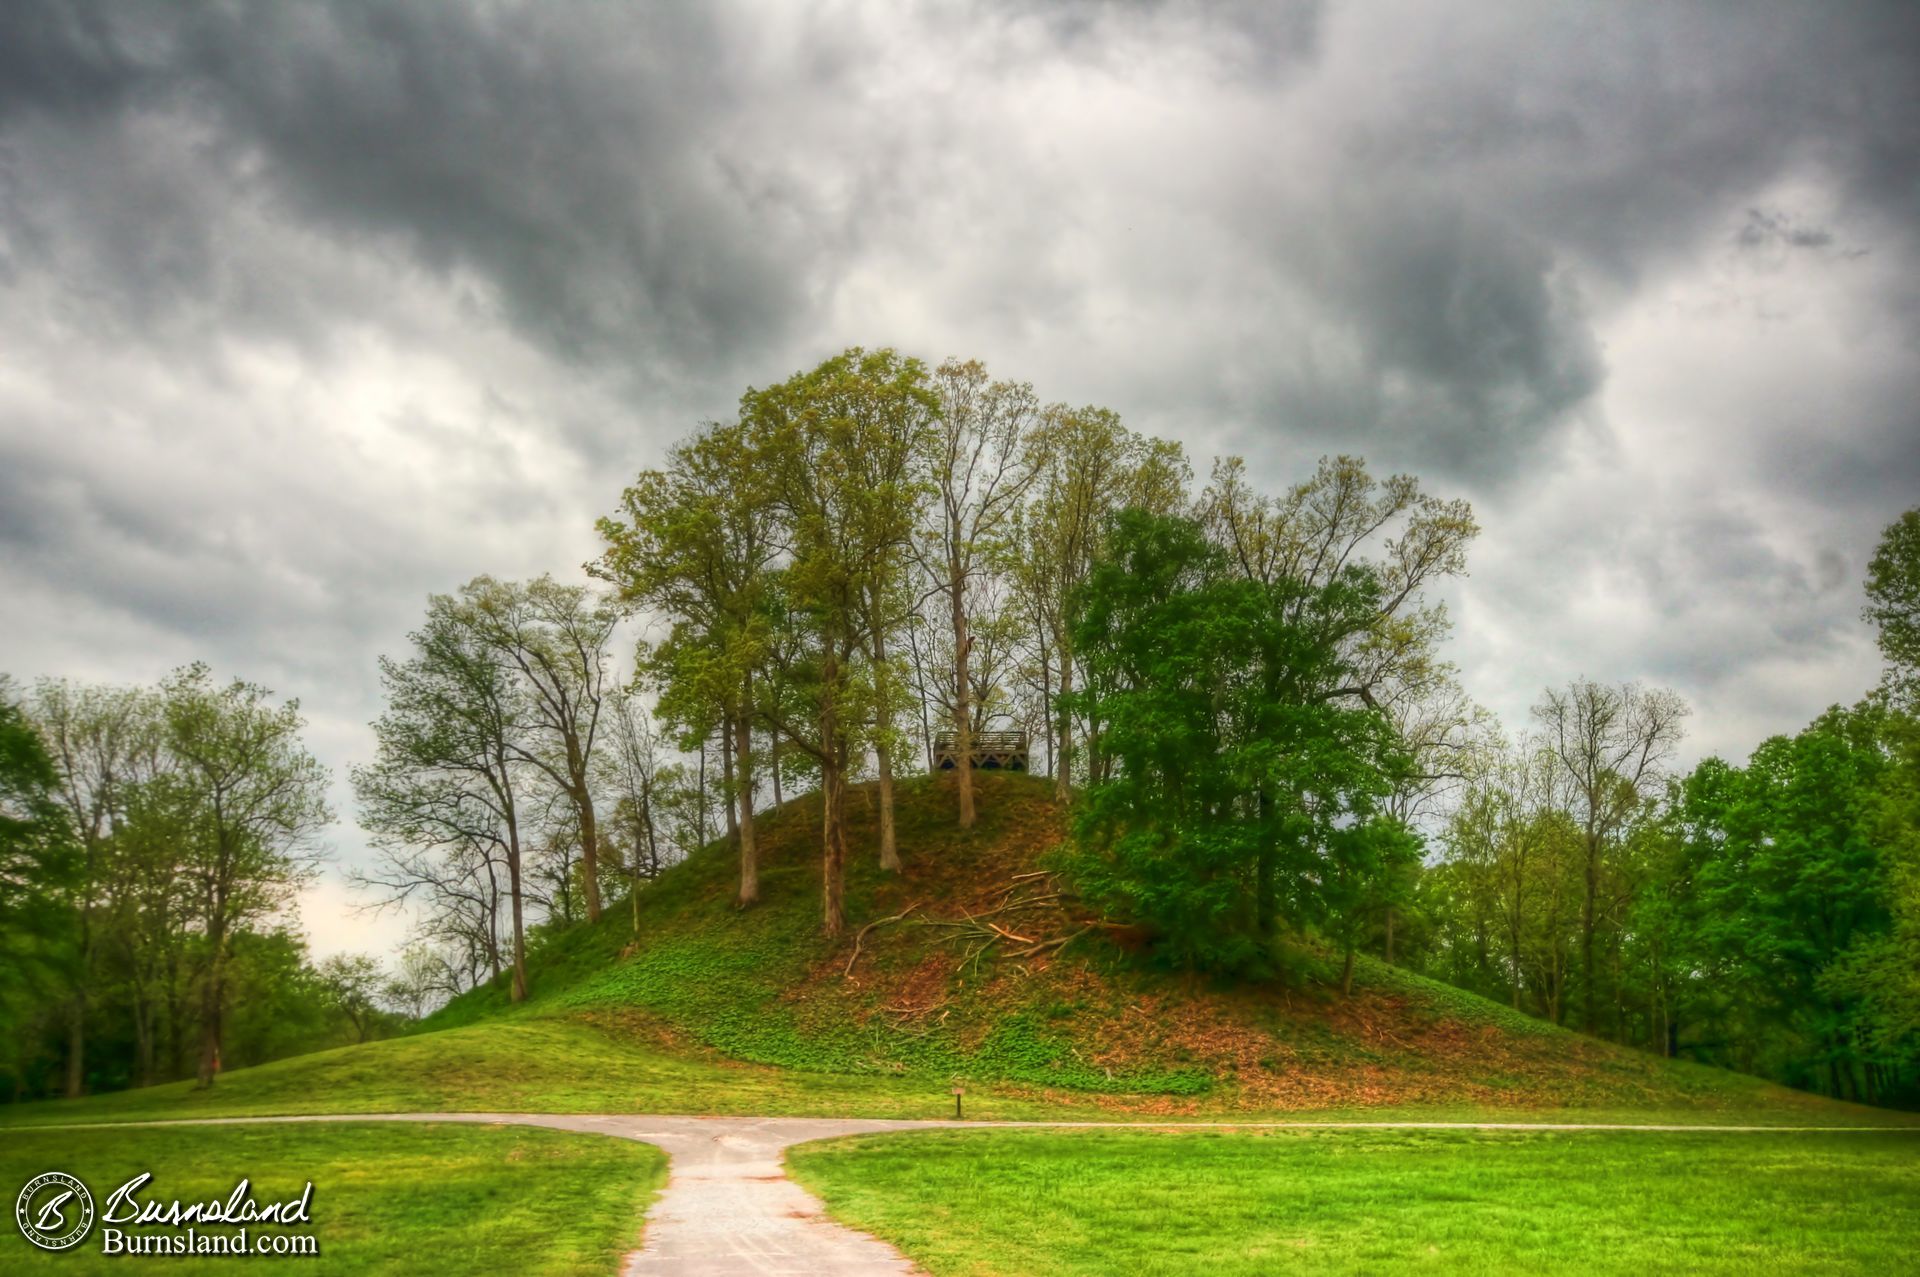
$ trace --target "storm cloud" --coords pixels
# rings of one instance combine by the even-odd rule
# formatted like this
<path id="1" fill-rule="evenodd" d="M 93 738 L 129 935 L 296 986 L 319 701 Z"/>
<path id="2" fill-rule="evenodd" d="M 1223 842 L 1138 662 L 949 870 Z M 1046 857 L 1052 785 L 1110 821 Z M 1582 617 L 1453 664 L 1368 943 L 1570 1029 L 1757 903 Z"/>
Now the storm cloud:
<path id="1" fill-rule="evenodd" d="M 401 644 L 426 595 L 476 575 L 575 571 L 625 478 L 741 394 L 852 342 L 979 357 L 1055 399 L 1106 404 L 1207 460 L 1234 451 L 1276 487 L 1338 450 L 1473 500 L 1486 531 L 1452 603 L 1467 688 L 1517 725 L 1543 685 L 1579 674 L 1665 682 L 1694 701 L 1692 752 L 1737 753 L 1870 686 L 1877 669 L 1858 588 L 1877 530 L 1920 497 L 1920 23 L 1909 5 L 1407 3 L 900 5 L 8 4 L 0 14 L 0 670 L 144 680 L 195 657 L 301 697 L 336 773 L 369 754 L 375 655 Z M 361 939 L 331 887 L 306 918 L 323 949 Z"/>

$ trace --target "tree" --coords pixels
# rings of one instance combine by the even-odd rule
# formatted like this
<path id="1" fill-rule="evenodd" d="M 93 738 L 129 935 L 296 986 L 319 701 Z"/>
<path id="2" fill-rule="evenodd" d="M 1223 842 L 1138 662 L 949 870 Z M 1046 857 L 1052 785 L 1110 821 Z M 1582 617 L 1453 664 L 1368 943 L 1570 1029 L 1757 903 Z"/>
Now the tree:
<path id="1" fill-rule="evenodd" d="M 661 764 L 655 737 L 644 708 L 629 690 L 616 696 L 611 707 L 609 747 L 603 754 L 604 788 L 615 795 L 614 819 L 625 853 L 633 931 L 637 937 L 640 927 L 640 895 L 643 884 L 657 878 L 668 864 L 658 824 L 657 793 Z M 751 844 L 751 804 L 747 805 L 742 831 L 743 847 Z M 747 882 L 743 865 L 743 891 Z"/>
<path id="2" fill-rule="evenodd" d="M 35 1009 L 60 982 L 63 967 L 73 960 L 68 950 L 68 895 L 83 878 L 82 858 L 60 798 L 58 772 L 34 726 L 12 696 L 10 684 L 0 678 L 0 1037 L 9 1052 L 19 1051 L 25 1025 Z"/>
<path id="3" fill-rule="evenodd" d="M 327 958 L 315 969 L 319 984 L 336 1008 L 353 1026 L 357 1042 L 366 1043 L 378 1010 L 377 1003 L 383 984 L 383 972 L 378 959 L 366 954 L 339 954 Z"/>
<path id="4" fill-rule="evenodd" d="M 1710 758 L 1690 775 L 1681 789 L 1678 830 L 1691 855 L 1699 948 L 1738 984 L 1745 1013 L 1755 1014 L 1775 1032 L 1773 1067 L 1786 1067 L 1795 1082 L 1814 1082 L 1843 1098 L 1864 1098 L 1860 1069 L 1872 1059 L 1864 1048 L 1869 1016 L 1856 964 L 1865 957 L 1868 970 L 1879 942 L 1892 932 L 1895 880 L 1875 797 L 1887 791 L 1892 761 L 1885 746 L 1885 712 L 1870 705 L 1852 711 L 1834 707 L 1795 737 L 1774 737 L 1759 746 L 1744 769 Z"/>
<path id="5" fill-rule="evenodd" d="M 969 607 L 971 589 L 984 559 L 1002 547 L 1026 492 L 1038 472 L 1038 456 L 1031 442 L 1040 417 L 1038 402 L 1029 384 L 989 380 L 985 367 L 977 361 L 948 361 L 938 369 L 934 380 L 941 406 L 932 435 L 933 523 L 923 530 L 922 558 L 947 603 L 952 633 L 951 718 L 954 728 L 959 825 L 970 829 L 975 821 L 974 785 L 970 765 L 974 697 L 969 670 L 974 646 Z"/>
<path id="6" fill-rule="evenodd" d="M 670 619 L 675 630 L 650 667 L 661 687 L 663 714 L 703 739 L 709 730 L 708 718 L 715 707 L 731 726 L 730 750 L 737 789 L 740 875 L 737 903 L 744 907 L 759 899 L 754 814 L 755 673 L 768 658 L 767 576 L 777 550 L 773 474 L 764 464 L 761 443 L 743 424 L 714 425 L 672 450 L 666 470 L 642 472 L 622 494 L 620 516 L 600 519 L 597 527 L 607 548 L 590 570 L 615 584 L 627 606 L 651 608 Z"/>
<path id="7" fill-rule="evenodd" d="M 414 653 L 404 661 L 381 657 L 380 668 L 388 707 L 372 726 L 379 746 L 375 764 L 352 772 L 362 820 L 387 858 L 384 870 L 361 881 L 386 891 L 386 903 L 397 904 L 419 891 L 433 901 L 437 915 L 457 925 L 431 928 L 425 938 L 440 941 L 465 938 L 470 952 L 482 942 L 496 974 L 501 966 L 492 930 L 497 898 L 496 863 L 504 867 L 511 928 L 512 1001 L 526 997 L 524 876 L 526 760 L 526 695 L 497 646 L 477 631 L 473 610 L 454 597 L 432 596 L 425 625 L 410 636 Z M 413 853 L 422 848 L 445 859 L 441 865 Z"/>
<path id="8" fill-rule="evenodd" d="M 843 887 L 847 774 L 857 752 L 882 733 L 887 684 L 873 666 L 888 659 L 876 637 L 889 618 L 878 602 L 898 573 L 923 491 L 907 465 L 936 406 L 922 365 L 888 350 L 869 352 L 854 348 L 776 386 L 747 394 L 741 413 L 754 432 L 780 514 L 783 566 L 775 621 L 805 643 L 781 677 L 800 702 L 810 703 L 811 726 L 792 716 L 797 706 L 779 702 L 762 710 L 776 730 L 819 764 L 823 799 L 823 929 L 837 937 L 845 927 Z M 892 798 L 883 787 L 883 816 Z"/>
<path id="9" fill-rule="evenodd" d="M 70 1097 L 80 1094 L 84 1085 L 89 986 L 97 979 L 98 950 L 103 936 L 97 916 L 110 906 L 115 836 L 124 822 L 130 790 L 162 769 L 157 716 L 151 694 L 135 689 L 79 686 L 52 680 L 37 683 L 30 712 L 48 745 L 59 779 L 58 791 L 78 843 L 80 874 L 74 885 L 75 951 L 71 965 L 72 991 L 67 1010 L 66 1093 Z"/>
<path id="10" fill-rule="evenodd" d="M 599 832 L 591 785 L 594 753 L 601 717 L 609 692 L 608 647 L 618 614 L 583 587 L 563 584 L 544 575 L 529 583 L 502 582 L 483 576 L 463 587 L 456 605 L 470 631 L 516 671 L 522 686 L 521 730 L 506 738 L 507 749 L 547 778 L 571 806 L 575 819 L 587 920 L 596 922 L 600 913 L 598 870 Z"/>
<path id="11" fill-rule="evenodd" d="M 1057 404 L 1046 410 L 1029 438 L 1038 469 L 1022 503 L 1015 529 L 1018 550 L 1009 557 L 1010 572 L 1024 608 L 1033 618 L 1041 699 L 1050 710 L 1058 707 L 1051 752 L 1056 796 L 1064 802 L 1070 793 L 1074 756 L 1071 700 L 1076 670 L 1072 600 L 1089 577 L 1107 521 L 1123 507 L 1170 515 L 1184 508 L 1190 470 L 1178 444 L 1130 432 L 1112 410 L 1093 407 L 1074 409 Z"/>
<path id="12" fill-rule="evenodd" d="M 1909 510 L 1886 528 L 1867 569 L 1866 593 L 1869 601 L 1863 617 L 1876 625 L 1881 652 L 1889 664 L 1889 687 L 1910 699 L 1920 690 L 1920 508 Z"/>
<path id="13" fill-rule="evenodd" d="M 1319 925 L 1350 951 L 1362 915 L 1383 899 L 1384 877 L 1406 857 L 1409 842 L 1381 809 L 1407 762 L 1387 717 L 1377 709 L 1323 691 L 1343 684 L 1345 654 L 1329 639 L 1378 607 L 1378 583 L 1368 569 L 1354 565 L 1316 588 L 1287 577 L 1265 582 L 1238 575 L 1194 521 L 1130 510 L 1119 513 L 1076 603 L 1073 645 L 1085 663 L 1086 684 L 1067 704 L 1082 711 L 1112 769 L 1089 786 L 1079 824 L 1076 875 L 1090 898 L 1156 934 L 1162 953 L 1184 966 L 1254 971 L 1266 963 L 1282 922 Z"/>
<path id="14" fill-rule="evenodd" d="M 160 693 L 167 746 L 179 768 L 149 783 L 171 788 L 183 820 L 183 875 L 198 891 L 198 916 L 207 951 L 202 979 L 200 1087 L 210 1086 L 219 1067 L 230 941 L 245 924 L 277 914 L 315 871 L 311 839 L 331 818 L 325 799 L 326 771 L 301 745 L 298 701 L 275 706 L 267 689 L 238 680 L 218 687 L 206 666 L 193 664 L 163 681 Z"/>
<path id="15" fill-rule="evenodd" d="M 1595 1030 L 1597 1008 L 1595 947 L 1596 915 L 1604 851 L 1608 843 L 1645 804 L 1662 779 L 1665 765 L 1682 735 L 1686 705 L 1672 692 L 1627 683 L 1611 687 L 1581 678 L 1562 691 L 1550 690 L 1534 711 L 1546 737 L 1545 743 L 1570 789 L 1574 817 L 1581 829 L 1584 853 L 1584 888 L 1580 935 L 1583 986 L 1582 1025 L 1589 1034 Z"/>

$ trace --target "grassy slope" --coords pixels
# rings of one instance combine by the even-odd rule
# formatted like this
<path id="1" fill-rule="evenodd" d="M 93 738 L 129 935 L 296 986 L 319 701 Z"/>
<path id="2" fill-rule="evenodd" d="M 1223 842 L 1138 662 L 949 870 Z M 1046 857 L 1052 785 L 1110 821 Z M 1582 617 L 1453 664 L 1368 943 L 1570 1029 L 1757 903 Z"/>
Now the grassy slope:
<path id="1" fill-rule="evenodd" d="M 894 878 L 877 871 L 871 808 L 856 796 L 847 907 L 855 924 L 916 908 L 907 921 L 873 929 L 850 976 L 851 942 L 828 943 L 818 934 L 818 798 L 801 798 L 762 818 L 762 904 L 743 913 L 730 907 L 736 866 L 729 848 L 715 844 L 643 893 L 638 944 L 626 903 L 553 941 L 533 963 L 533 999 L 512 1008 L 498 982 L 458 999 L 410 1037 L 316 1054 L 224 1076 L 209 1095 L 179 1085 L 0 1113 L 0 1121 L 48 1122 L 225 1113 L 437 1110 L 763 1112 L 938 1117 L 954 1080 L 967 1084 L 970 1117 L 1258 1114 L 1347 1111 L 1474 1115 L 1577 1109 L 1594 1118 L 1682 1112 L 1705 1120 L 1732 1113 L 1774 1121 L 1853 1121 L 1865 1114 L 1716 1070 L 1665 1062 L 1591 1041 L 1378 963 L 1363 963 L 1353 999 L 1309 978 L 1289 987 L 1221 989 L 1143 970 L 1096 933 L 1053 955 L 1021 962 L 979 953 L 952 929 L 922 924 L 992 908 L 1010 884 L 1040 890 L 1031 874 L 1062 833 L 1045 781 L 1016 775 L 983 776 L 982 821 L 968 836 L 953 828 L 949 787 L 926 778 L 901 785 L 898 828 L 906 871 Z M 1064 936 L 1078 924 L 1054 904 L 998 916 L 1017 935 Z"/>
<path id="2" fill-rule="evenodd" d="M 840 1220 L 890 1240 L 937 1277 L 1032 1273 L 1247 1276 L 1276 1272 L 1359 1273 L 1450 1271 L 1578 1274 L 1821 1272 L 1870 1274 L 1908 1270 L 1920 1237 L 1920 1131 L 1829 1134 L 1341 1132 L 1230 1133 L 966 1131 L 844 1140 L 798 1146 L 788 1154 L 789 1168 Z"/>
<path id="3" fill-rule="evenodd" d="M 0 1145 L 0 1190 L 11 1198 L 33 1175 L 55 1168 L 76 1175 L 88 1185 L 100 1210 L 111 1190 L 144 1170 L 155 1176 L 141 1198 L 161 1202 L 224 1199 L 241 1176 L 252 1179 L 256 1201 L 292 1198 L 311 1180 L 313 1225 L 299 1229 L 318 1240 L 319 1257 L 281 1260 L 298 1268 L 330 1273 L 493 1271 L 510 1254 L 513 1272 L 557 1275 L 613 1272 L 621 1254 L 638 1246 L 639 1217 L 665 1178 L 665 1156 L 649 1145 L 528 1128 L 331 1124 L 324 1125 L 10 1134 Z M 34 1249 L 12 1225 L 0 1229 L 0 1272 L 27 1274 L 119 1273 L 151 1263 L 180 1274 L 229 1273 L 252 1266 L 233 1256 L 170 1256 L 155 1260 L 103 1255 L 100 1226 L 74 1250 L 55 1254 Z"/>

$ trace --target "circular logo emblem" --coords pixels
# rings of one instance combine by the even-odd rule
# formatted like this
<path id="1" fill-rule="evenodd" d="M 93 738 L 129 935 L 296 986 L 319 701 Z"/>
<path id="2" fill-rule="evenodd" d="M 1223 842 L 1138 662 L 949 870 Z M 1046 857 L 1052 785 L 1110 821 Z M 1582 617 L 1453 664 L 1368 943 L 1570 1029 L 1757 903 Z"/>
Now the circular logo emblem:
<path id="1" fill-rule="evenodd" d="M 16 1220 L 24 1236 L 34 1245 L 48 1251 L 66 1250 L 78 1244 L 89 1232 L 95 1220 L 95 1206 L 88 1189 L 77 1177 L 61 1172 L 48 1172 L 31 1179 L 21 1191 L 16 1202 Z"/>

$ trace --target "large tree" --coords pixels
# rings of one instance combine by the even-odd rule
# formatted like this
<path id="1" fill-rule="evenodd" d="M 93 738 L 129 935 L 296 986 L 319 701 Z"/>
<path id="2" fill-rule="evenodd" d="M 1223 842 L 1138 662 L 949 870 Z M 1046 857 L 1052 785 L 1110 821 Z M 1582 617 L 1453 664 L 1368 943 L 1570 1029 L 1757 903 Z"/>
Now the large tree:
<path id="1" fill-rule="evenodd" d="M 1006 544 L 1021 501 L 1038 472 L 1039 453 L 1033 438 L 1040 419 L 1040 406 L 1030 384 L 991 380 L 979 361 L 948 361 L 937 370 L 935 381 L 941 408 L 930 437 L 932 452 L 933 518 L 923 532 L 921 550 L 925 564 L 947 606 L 952 645 L 950 720 L 954 729 L 959 825 L 969 829 L 975 822 L 975 797 L 970 765 L 974 702 L 971 669 L 975 642 L 970 605 L 983 563 L 998 550 L 1019 551 Z"/>
<path id="2" fill-rule="evenodd" d="M 854 348 L 774 387 L 748 393 L 742 404 L 777 504 L 783 563 L 776 614 L 794 636 L 805 638 L 781 678 L 799 694 L 763 709 L 775 728 L 819 765 L 823 800 L 823 927 L 833 937 L 843 931 L 847 776 L 858 755 L 889 729 L 887 677 L 875 669 L 889 659 L 879 639 L 896 616 L 884 598 L 900 574 L 925 488 L 909 465 L 937 408 L 923 365 L 889 350 L 869 351 Z M 803 702 L 809 708 L 803 723 L 795 713 Z M 892 797 L 882 790 L 883 816 Z"/>
<path id="3" fill-rule="evenodd" d="M 1087 682 L 1067 703 L 1083 712 L 1113 767 L 1090 786 L 1080 823 L 1079 877 L 1086 892 L 1112 912 L 1155 932 L 1161 952 L 1185 965 L 1246 970 L 1271 962 L 1271 945 L 1282 924 L 1321 926 L 1351 956 L 1360 916 L 1387 898 L 1386 878 L 1415 846 L 1383 807 L 1407 761 L 1386 714 L 1359 701 L 1325 694 L 1351 676 L 1350 657 L 1332 640 L 1379 607 L 1379 583 L 1370 570 L 1355 564 L 1317 587 L 1286 577 L 1261 582 L 1239 573 L 1191 520 L 1128 510 L 1118 516 L 1076 602 L 1075 645 Z"/>
<path id="4" fill-rule="evenodd" d="M 153 694 L 142 689 L 79 685 L 51 680 L 36 684 L 30 711 L 53 759 L 59 781 L 58 792 L 80 851 L 80 873 L 74 885 L 75 949 L 72 965 L 72 994 L 67 1007 L 66 1094 L 79 1095 L 84 1085 L 89 992 L 100 980 L 99 949 L 112 934 L 100 925 L 102 913 L 111 913 L 115 902 L 114 881 L 127 867 L 115 863 L 133 852 L 130 840 L 121 837 L 116 855 L 116 836 L 124 832 L 131 793 L 166 767 Z"/>
<path id="5" fill-rule="evenodd" d="M 729 729 L 740 860 L 739 905 L 752 905 L 759 895 L 754 806 L 756 767 L 751 735 L 756 722 L 755 677 L 768 658 L 767 579 L 777 549 L 774 479 L 754 432 L 736 423 L 711 426 L 671 451 L 666 469 L 642 472 L 622 494 L 618 516 L 600 519 L 597 527 L 607 548 L 591 570 L 615 584 L 626 605 L 662 616 L 673 629 L 668 640 L 655 648 L 648 670 L 661 692 L 661 713 L 701 741 L 717 715 Z"/>
<path id="6" fill-rule="evenodd" d="M 1123 507 L 1174 515 L 1185 509 L 1190 469 L 1178 444 L 1132 432 L 1111 409 L 1049 407 L 1031 434 L 1029 446 L 1036 450 L 1038 472 L 1027 489 L 1015 527 L 1017 546 L 1008 563 L 1023 609 L 1032 617 L 1041 699 L 1055 714 L 1051 760 L 1057 798 L 1064 801 L 1070 793 L 1076 757 L 1071 696 L 1077 671 L 1072 600 L 1090 575 L 1108 520 Z"/>
<path id="7" fill-rule="evenodd" d="M 525 584 L 480 577 L 460 589 L 457 606 L 464 624 L 514 671 L 520 684 L 521 729 L 508 739 L 508 748 L 553 785 L 573 811 L 587 920 L 600 917 L 598 816 L 592 790 L 593 757 L 610 688 L 609 644 L 618 618 L 615 610 L 584 587 L 561 583 L 545 575 Z"/>
<path id="8" fill-rule="evenodd" d="M 462 942 L 470 953 L 485 953 L 496 975 L 501 965 L 492 927 L 498 899 L 494 865 L 505 869 L 511 940 L 512 1001 L 527 995 L 525 853 L 530 843 L 526 799 L 530 768 L 523 745 L 529 713 L 526 692 L 497 646 L 476 630 L 472 608 L 449 596 L 433 596 L 425 624 L 410 636 L 414 651 L 405 659 L 380 658 L 387 708 L 372 726 L 379 746 L 375 762 L 352 773 L 362 821 L 386 856 L 383 866 L 362 879 L 396 903 L 422 894 L 428 901 L 429 940 Z"/>
<path id="9" fill-rule="evenodd" d="M 1582 1028 L 1592 1033 L 1597 1023 L 1598 983 L 1595 942 L 1603 863 L 1607 848 L 1664 782 L 1665 766 L 1682 736 L 1687 707 L 1673 692 L 1628 683 L 1611 686 L 1580 678 L 1563 690 L 1549 690 L 1534 710 L 1550 752 L 1569 790 L 1573 816 L 1581 831 L 1584 857 L 1580 945 L 1582 969 Z"/>
<path id="10" fill-rule="evenodd" d="M 12 696 L 10 686 L 0 678 L 0 1053 L 0 1058 L 19 1054 L 35 1009 L 61 984 L 61 969 L 75 958 L 69 947 L 69 894 L 82 877 L 82 867 L 71 825 L 61 805 L 58 772 L 34 726 Z M 5 1072 L 18 1077 L 17 1062 Z"/>
<path id="11" fill-rule="evenodd" d="M 1912 509 L 1886 528 L 1871 560 L 1865 587 L 1869 602 L 1864 616 L 1876 626 L 1880 648 L 1889 665 L 1889 686 L 1908 701 L 1920 700 L 1920 509 Z"/>
<path id="12" fill-rule="evenodd" d="M 278 914 L 316 870 L 313 838 L 332 818 L 324 796 L 328 773 L 303 746 L 298 701 L 275 705 L 267 689 L 238 680 L 219 686 L 204 664 L 179 670 L 162 683 L 160 693 L 167 748 L 178 768 L 148 783 L 172 789 L 183 836 L 183 875 L 195 888 L 206 949 L 201 988 L 201 1049 L 198 1073 L 200 1087 L 210 1086 L 220 1065 L 230 943 L 247 924 Z"/>

